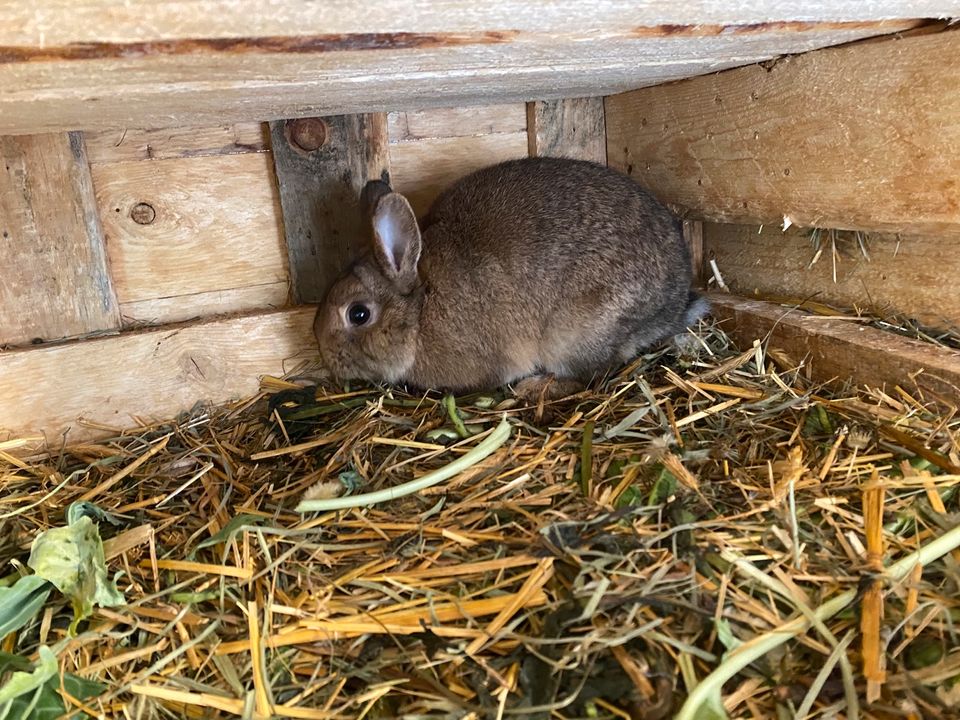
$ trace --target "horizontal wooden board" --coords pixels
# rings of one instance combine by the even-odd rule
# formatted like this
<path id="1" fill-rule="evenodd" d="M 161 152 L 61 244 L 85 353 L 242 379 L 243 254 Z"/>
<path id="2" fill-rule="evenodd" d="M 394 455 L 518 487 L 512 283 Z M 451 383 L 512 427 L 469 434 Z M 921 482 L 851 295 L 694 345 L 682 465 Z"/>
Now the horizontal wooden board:
<path id="1" fill-rule="evenodd" d="M 816 301 L 842 308 L 858 309 L 877 316 L 899 314 L 938 328 L 960 328 L 960 294 L 945 288 L 944 279 L 960 277 L 960 236 L 902 236 L 871 233 L 864 238 L 863 249 L 851 233 L 839 233 L 833 241 L 829 233 L 822 233 L 820 240 L 821 253 L 815 263 L 816 251 L 809 231 L 791 229 L 785 232 L 774 226 L 765 227 L 704 223 L 703 243 L 707 261 L 715 259 L 725 284 L 735 293 L 746 296 L 774 296 Z M 834 247 L 838 257 L 834 263 Z"/>
<path id="2" fill-rule="evenodd" d="M 200 301 L 205 293 L 288 281 L 277 194 L 270 154 L 234 155 L 107 164 L 92 166 L 97 199 L 107 239 L 110 263 L 118 299 L 122 304 L 182 296 L 185 304 L 176 315 L 203 313 L 203 307 L 187 308 L 190 297 Z M 135 207 L 152 207 L 155 218 L 148 224 L 137 223 Z"/>
<path id="3" fill-rule="evenodd" d="M 182 322 L 221 315 L 227 315 L 255 309 L 278 309 L 289 305 L 290 288 L 288 282 L 277 282 L 224 290 L 218 290 L 188 295 L 135 301 L 121 304 L 120 310 L 124 328 Z"/>
<path id="4" fill-rule="evenodd" d="M 391 181 L 394 189 L 406 195 L 418 216 L 422 216 L 439 193 L 454 181 L 474 170 L 504 160 L 527 156 L 527 136 L 525 132 L 465 137 L 442 138 L 410 143 L 402 143 L 390 146 Z"/>
<path id="5" fill-rule="evenodd" d="M 529 32 L 576 33 L 587 27 L 601 34 L 672 26 L 673 33 L 708 32 L 715 26 L 731 28 L 761 23 L 802 22 L 856 22 L 924 17 L 946 18 L 959 14 L 957 3 L 941 0 L 915 0 L 908 4 L 892 0 L 811 0 L 801 3 L 771 0 L 753 3 L 720 3 L 710 0 L 666 4 L 658 0 L 599 0 L 586 6 L 577 0 L 510 0 L 479 5 L 469 0 L 434 0 L 414 3 L 391 0 L 361 8 L 349 0 L 328 0 L 321 4 L 307 4 L 293 0 L 276 0 L 268 5 L 252 0 L 169 0 L 159 4 L 141 0 L 119 3 L 112 0 L 37 0 L 32 3 L 7 3 L 0 7 L 0 46 L 27 46 L 44 43 L 53 47 L 75 43 L 127 42 L 187 38 L 249 38 L 252 27 L 265 36 L 310 35 L 324 33 L 332 36 L 387 32 L 441 33 L 512 29 Z"/>
<path id="6" fill-rule="evenodd" d="M 419 141 L 424 139 L 525 132 L 527 125 L 525 104 L 520 103 L 515 104 L 451 108 L 441 108 L 393 112 L 388 114 L 388 130 L 390 143 Z"/>
<path id="7" fill-rule="evenodd" d="M 779 223 L 787 216 L 795 225 L 921 233 L 960 232 L 960 153 L 944 150 L 960 146 L 960 63 L 944 60 L 960 56 L 960 33 L 947 32 L 826 50 L 783 59 L 768 67 L 754 66 L 607 98 L 608 159 L 669 202 L 686 209 L 691 217 L 735 223 Z"/>
<path id="8" fill-rule="evenodd" d="M 248 152 L 263 152 L 269 150 L 268 132 L 264 124 L 255 122 L 207 127 L 180 127 L 146 130 L 134 128 L 84 133 L 91 164 L 213 155 L 238 154 Z"/>
<path id="9" fill-rule="evenodd" d="M 51 340 L 116 328 L 120 325 L 117 303 L 107 268 L 103 234 L 97 216 L 94 193 L 82 138 L 79 133 L 60 133 L 21 137 L 0 137 L 0 274 L 0 346 L 26 344 L 36 339 Z"/>
<path id="10" fill-rule="evenodd" d="M 255 394 L 260 374 L 280 374 L 317 355 L 311 330 L 314 308 L 301 308 L 191 325 L 128 333 L 108 338 L 0 353 L 0 438 L 43 435 L 56 447 L 68 429 L 67 443 L 110 434 L 109 430 L 84 427 L 79 420 L 119 429 L 134 427 L 140 422 L 168 419 L 202 401 L 218 403 Z"/>
<path id="11" fill-rule="evenodd" d="M 28 9 L 0 7 L 0 135 L 69 128 L 95 129 L 205 125 L 256 120 L 602 95 L 909 28 L 926 14 L 922 5 L 904 7 L 893 0 L 876 1 L 864 8 L 855 0 L 800 9 L 784 1 L 769 7 L 740 4 L 730 10 L 705 1 L 680 8 L 658 2 L 629 3 L 622 0 L 584 4 L 573 0 L 471 4 L 460 2 L 387 3 L 375 10 L 344 2 L 309 5 L 286 0 L 271 3 L 199 1 L 143 5 L 93 1 L 40 0 Z M 937 4 L 938 14 L 960 9 L 960 0 Z"/>
<path id="12" fill-rule="evenodd" d="M 856 385 L 893 389 L 896 385 L 920 394 L 925 401 L 938 401 L 956 407 L 960 401 L 960 352 L 862 325 L 856 322 L 812 316 L 800 311 L 769 303 L 726 295 L 712 294 L 713 315 L 721 320 L 723 328 L 743 346 L 748 348 L 754 339 L 769 340 L 768 346 L 783 351 L 795 364 L 804 361 L 809 375 L 819 381 L 852 382 Z"/>

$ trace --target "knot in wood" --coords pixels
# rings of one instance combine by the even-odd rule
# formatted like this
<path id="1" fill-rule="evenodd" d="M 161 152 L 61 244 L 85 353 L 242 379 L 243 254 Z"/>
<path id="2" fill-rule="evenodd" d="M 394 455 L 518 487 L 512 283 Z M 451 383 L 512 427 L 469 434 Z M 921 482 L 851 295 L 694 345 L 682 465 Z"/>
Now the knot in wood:
<path id="1" fill-rule="evenodd" d="M 130 212 L 131 219 L 136 223 L 142 225 L 148 225 L 154 222 L 156 215 L 155 209 L 148 203 L 141 202 L 134 205 Z"/>
<path id="2" fill-rule="evenodd" d="M 286 127 L 288 140 L 298 149 L 307 152 L 313 152 L 325 145 L 328 139 L 328 130 L 326 122 L 319 118 L 303 118 L 288 122 Z"/>

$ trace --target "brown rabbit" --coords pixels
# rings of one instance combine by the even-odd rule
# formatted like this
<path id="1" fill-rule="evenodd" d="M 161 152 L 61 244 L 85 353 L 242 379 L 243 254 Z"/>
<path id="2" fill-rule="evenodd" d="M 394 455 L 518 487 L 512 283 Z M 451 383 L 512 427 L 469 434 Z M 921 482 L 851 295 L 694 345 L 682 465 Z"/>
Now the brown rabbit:
<path id="1" fill-rule="evenodd" d="M 633 180 L 599 164 L 566 159 L 531 158 L 507 162 L 474 172 L 451 186 L 438 198 L 419 228 L 408 201 L 381 182 L 369 184 L 364 194 L 372 215 L 373 249 L 334 284 L 318 312 L 314 327 L 324 362 L 334 377 L 408 384 L 418 388 L 458 391 L 496 387 L 534 376 L 583 381 L 684 330 L 707 312 L 707 302 L 691 290 L 690 258 L 676 218 Z"/>

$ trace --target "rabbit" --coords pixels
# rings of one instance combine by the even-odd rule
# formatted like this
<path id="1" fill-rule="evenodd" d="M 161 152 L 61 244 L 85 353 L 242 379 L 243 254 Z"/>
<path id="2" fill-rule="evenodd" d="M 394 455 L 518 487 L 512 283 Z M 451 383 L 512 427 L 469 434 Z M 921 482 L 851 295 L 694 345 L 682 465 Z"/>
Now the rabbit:
<path id="1" fill-rule="evenodd" d="M 492 389 L 520 382 L 537 387 L 556 378 L 559 388 L 583 387 L 592 378 L 679 333 L 709 312 L 708 301 L 691 289 L 691 262 L 678 220 L 648 192 L 626 176 L 603 165 L 581 160 L 539 157 L 504 162 L 470 173 L 442 192 L 419 225 L 409 202 L 383 181 L 369 182 L 362 197 L 372 224 L 372 249 L 333 284 L 317 312 L 314 328 L 325 367 L 338 380 L 356 379 L 452 392 Z"/>

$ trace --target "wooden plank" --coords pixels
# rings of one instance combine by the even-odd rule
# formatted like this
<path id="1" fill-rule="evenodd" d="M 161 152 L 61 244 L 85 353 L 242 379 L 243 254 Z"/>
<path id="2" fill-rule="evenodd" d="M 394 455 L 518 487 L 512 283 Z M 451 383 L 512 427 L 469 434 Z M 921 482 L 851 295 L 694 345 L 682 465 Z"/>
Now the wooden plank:
<path id="1" fill-rule="evenodd" d="M 949 32 L 826 50 L 784 59 L 768 67 L 754 66 L 606 99 L 609 163 L 631 174 L 666 201 L 687 208 L 691 217 L 734 223 L 781 223 L 785 216 L 799 226 L 925 233 L 960 232 L 960 154 L 943 150 L 960 146 L 960 63 L 942 61 L 960 56 L 960 34 Z"/>
<path id="2" fill-rule="evenodd" d="M 530 102 L 527 106 L 528 153 L 532 157 L 545 156 L 562 157 L 585 160 L 606 164 L 606 142 L 603 98 L 595 97 Z"/>
<path id="3" fill-rule="evenodd" d="M 782 350 L 794 363 L 805 362 L 809 376 L 821 381 L 854 382 L 857 386 L 885 387 L 889 390 L 899 385 L 909 392 L 919 392 L 925 400 L 942 401 L 955 407 L 960 403 L 960 352 L 868 327 L 855 322 L 813 316 L 778 305 L 726 295 L 711 295 L 714 316 L 721 320 L 722 326 L 742 347 L 749 347 L 754 339 L 764 340 L 772 333 L 768 346 Z"/>
<path id="4" fill-rule="evenodd" d="M 151 4 L 148 11 L 138 2 L 39 0 L 28 8 L 0 7 L 0 134 L 14 134 L 64 128 L 96 129 L 206 125 L 244 121 L 601 95 L 914 27 L 928 5 L 949 16 L 960 9 L 960 0 L 904 4 L 891 0 L 876 0 L 865 7 L 857 0 L 797 4 L 779 0 L 758 6 L 740 2 L 732 10 L 704 0 L 681 7 L 651 0 L 641 3 L 613 0 L 586 4 L 571 0 L 469 4 L 462 0 L 411 4 L 393 0 L 374 10 L 341 1 L 317 5 L 281 0 L 266 6 L 253 0 L 199 0 Z"/>
<path id="5" fill-rule="evenodd" d="M 289 304 L 289 283 L 285 281 L 224 290 L 217 290 L 193 294 L 128 302 L 119 305 L 124 329 L 169 323 L 177 323 L 253 310 L 279 309 Z"/>
<path id="6" fill-rule="evenodd" d="M 51 340 L 119 327 L 117 304 L 107 268 L 102 231 L 98 221 L 92 185 L 82 137 L 77 133 L 0 138 L 0 258 L 3 264 L 3 280 L 0 284 L 0 345 L 20 345 L 36 339 Z"/>
<path id="7" fill-rule="evenodd" d="M 389 179 L 388 139 L 385 114 L 372 114 L 303 119 L 271 123 L 273 154 L 278 181 L 289 260 L 293 295 L 297 302 L 321 302 L 335 279 L 360 256 L 366 247 L 367 227 L 360 206 L 360 194 L 368 181 L 383 178 Z"/>
<path id="8" fill-rule="evenodd" d="M 899 236 L 886 234 L 869 234 L 864 241 L 865 257 L 856 238 L 849 233 L 841 233 L 833 244 L 828 232 L 821 235 L 821 256 L 812 264 L 816 254 L 809 231 L 793 229 L 783 232 L 777 227 L 710 224 L 704 224 L 704 249 L 707 257 L 716 261 L 725 283 L 734 293 L 745 296 L 809 299 L 845 309 L 858 309 L 879 317 L 897 313 L 936 328 L 960 328 L 960 294 L 945 290 L 944 279 L 960 277 L 960 236 Z M 839 257 L 833 262 L 834 245 Z"/>
<path id="9" fill-rule="evenodd" d="M 119 302 L 126 304 L 186 295 L 202 301 L 202 293 L 287 281 L 286 263 L 271 158 L 263 153 L 94 165 L 92 169 L 100 213 L 108 243 L 109 258 Z M 156 318 L 163 321 L 204 310 L 202 304 L 186 309 L 189 297 L 183 297 L 184 306 L 170 316 Z"/>
<path id="10" fill-rule="evenodd" d="M 940 0 L 915 0 L 906 7 L 897 0 L 808 0 L 801 4 L 780 0 L 719 4 L 712 0 L 699 0 L 667 6 L 657 0 L 599 0 L 586 7 L 577 0 L 511 0 L 479 5 L 469 0 L 437 0 L 427 3 L 407 3 L 391 0 L 361 9 L 349 0 L 328 0 L 321 5 L 305 4 L 292 0 L 275 0 L 268 9 L 256 0 L 170 0 L 158 5 L 140 0 L 121 4 L 111 0 L 39 0 L 31 4 L 7 3 L 0 7 L 0 46 L 29 46 L 43 38 L 51 48 L 74 43 L 132 42 L 155 39 L 198 38 L 249 38 L 252 26 L 265 36 L 282 36 L 328 34 L 330 42 L 349 40 L 351 34 L 395 31 L 438 34 L 511 28 L 517 31 L 560 34 L 584 33 L 586 29 L 599 34 L 652 31 L 701 34 L 714 33 L 756 32 L 763 29 L 746 26 L 757 23 L 784 24 L 867 22 L 886 19 L 947 18 L 957 14 L 957 4 Z"/>
<path id="11" fill-rule="evenodd" d="M 18 437 L 43 433 L 55 447 L 68 429 L 68 443 L 111 434 L 109 430 L 81 426 L 79 420 L 115 428 L 135 427 L 139 421 L 166 420 L 202 401 L 220 403 L 254 394 L 258 388 L 258 375 L 280 374 L 295 367 L 298 361 L 316 357 L 316 346 L 311 330 L 315 309 L 305 307 L 186 326 L 171 327 L 73 343 L 0 353 L 0 437 Z"/>
<path id="12" fill-rule="evenodd" d="M 474 107 L 441 108 L 393 112 L 388 113 L 388 131 L 390 143 L 409 142 L 435 138 L 524 132 L 527 126 L 526 109 L 523 103 Z"/>
<path id="13" fill-rule="evenodd" d="M 255 122 L 209 127 L 179 127 L 148 130 L 140 129 L 126 129 L 84 133 L 90 164 L 96 164 L 140 160 L 163 159 L 269 151 L 268 130 L 264 124 Z"/>
<path id="14" fill-rule="evenodd" d="M 527 156 L 527 136 L 525 132 L 466 137 L 430 139 L 418 142 L 397 144 L 390 147 L 391 176 L 393 188 L 407 197 L 419 218 L 423 215 L 440 192 L 457 179 L 477 169 L 506 160 Z"/>

